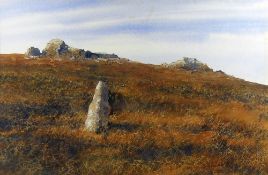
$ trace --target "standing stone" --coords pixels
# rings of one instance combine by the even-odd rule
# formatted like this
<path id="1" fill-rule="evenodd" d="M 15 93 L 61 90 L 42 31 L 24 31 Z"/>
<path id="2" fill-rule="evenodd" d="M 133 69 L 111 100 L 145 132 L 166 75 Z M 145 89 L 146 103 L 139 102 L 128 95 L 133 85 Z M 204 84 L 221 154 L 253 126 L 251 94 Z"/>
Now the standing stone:
<path id="1" fill-rule="evenodd" d="M 109 91 L 107 86 L 105 82 L 101 81 L 99 81 L 97 87 L 96 87 L 94 96 L 92 101 L 89 107 L 87 118 L 85 124 L 87 130 L 93 132 L 102 132 L 107 130 L 108 126 L 108 118 L 110 111 L 111 108 L 108 101 L 109 95 Z"/>

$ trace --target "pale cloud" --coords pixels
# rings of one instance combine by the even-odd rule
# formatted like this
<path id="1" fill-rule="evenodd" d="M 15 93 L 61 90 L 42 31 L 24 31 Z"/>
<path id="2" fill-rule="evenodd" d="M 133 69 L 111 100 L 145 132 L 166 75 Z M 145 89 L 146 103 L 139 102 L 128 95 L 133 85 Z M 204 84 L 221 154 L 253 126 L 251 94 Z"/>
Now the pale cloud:
<path id="1" fill-rule="evenodd" d="M 13 35 L 25 33 L 29 33 L 61 31 L 68 29 L 76 29 L 93 28 L 97 28 L 104 27 L 110 24 L 117 24 L 115 19 L 108 20 L 104 19 L 105 20 L 99 20 L 99 18 L 103 18 L 103 14 L 110 14 L 114 11 L 119 10 L 118 7 L 114 7 L 110 6 L 108 7 L 96 7 L 92 8 L 92 7 L 72 9 L 65 10 L 61 11 L 45 12 L 40 12 L 28 13 L 21 15 L 3 19 L 0 18 L 1 32 L 4 35 Z M 67 24 L 65 22 L 66 20 L 73 21 L 73 23 Z M 87 20 L 80 21 L 78 20 L 83 17 Z"/>
<path id="2" fill-rule="evenodd" d="M 5 35 L 12 35 L 37 32 L 48 32 L 70 30 L 76 30 L 80 29 L 89 30 L 121 25 L 126 24 L 137 24 L 147 22 L 169 23 L 170 24 L 180 22 L 188 22 L 202 20 L 247 20 L 268 21 L 268 2 L 259 2 L 242 5 L 240 3 L 236 3 L 229 1 L 229 3 L 218 1 L 213 1 L 209 4 L 205 3 L 193 3 L 182 5 L 179 3 L 168 3 L 164 6 L 161 6 L 158 1 L 149 5 L 144 5 L 145 7 L 140 7 L 140 4 L 136 4 L 135 1 L 128 4 L 127 3 L 105 6 L 95 6 L 83 7 L 58 11 L 57 10 L 46 12 L 36 12 L 23 14 L 18 16 L 14 16 L 9 18 L 1 19 L 1 32 Z M 65 21 L 71 21 L 74 23 L 67 22 Z"/>

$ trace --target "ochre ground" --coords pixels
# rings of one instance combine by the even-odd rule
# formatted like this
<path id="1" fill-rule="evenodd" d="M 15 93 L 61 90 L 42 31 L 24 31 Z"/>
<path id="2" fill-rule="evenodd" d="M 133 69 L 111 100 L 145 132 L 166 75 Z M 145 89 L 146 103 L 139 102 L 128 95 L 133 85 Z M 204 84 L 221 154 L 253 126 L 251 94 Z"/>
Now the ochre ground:
<path id="1" fill-rule="evenodd" d="M 0 174 L 137 174 L 268 174 L 268 87 L 244 81 L 224 74 L 212 72 L 193 72 L 182 70 L 167 69 L 162 67 L 137 63 L 122 63 L 86 61 L 53 61 L 48 59 L 38 60 L 25 60 L 21 54 L 0 55 Z M 99 79 L 107 81 L 111 92 L 116 96 L 119 103 L 110 118 L 110 128 L 107 135 L 90 133 L 84 130 L 84 124 L 88 106 L 93 96 L 94 89 Z"/>

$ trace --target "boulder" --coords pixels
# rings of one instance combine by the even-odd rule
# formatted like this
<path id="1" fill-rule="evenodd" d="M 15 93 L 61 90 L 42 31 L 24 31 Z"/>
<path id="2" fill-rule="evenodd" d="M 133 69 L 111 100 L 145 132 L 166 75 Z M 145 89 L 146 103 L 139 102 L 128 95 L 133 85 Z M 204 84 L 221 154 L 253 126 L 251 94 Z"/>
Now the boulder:
<path id="1" fill-rule="evenodd" d="M 85 58 L 87 59 L 91 59 L 93 54 L 92 52 L 87 50 L 86 52 L 85 50 Z"/>
<path id="2" fill-rule="evenodd" d="M 49 41 L 46 46 L 44 50 L 43 51 L 44 55 L 48 57 L 58 57 L 62 56 L 67 55 L 69 48 L 69 46 L 65 44 L 65 42 L 63 40 L 59 39 L 53 39 Z"/>
<path id="3" fill-rule="evenodd" d="M 111 109 L 111 108 L 108 101 L 109 97 L 109 91 L 107 86 L 105 82 L 101 81 L 99 81 L 97 87 L 96 87 L 94 96 L 92 101 L 90 105 L 89 106 L 87 117 L 85 124 L 86 129 L 91 132 L 95 132 L 97 133 L 106 131 L 108 127 L 108 117 L 110 113 Z"/>
<path id="4" fill-rule="evenodd" d="M 34 47 L 29 47 L 31 48 L 28 48 L 25 54 L 26 57 L 31 58 L 36 58 L 41 56 L 41 53 L 39 49 Z"/>
<path id="5" fill-rule="evenodd" d="M 65 59 L 73 59 L 71 60 L 85 59 L 88 54 L 89 56 L 89 51 L 86 52 L 84 49 L 80 49 L 71 47 L 66 44 L 63 40 L 59 39 L 51 39 L 47 44 L 44 50 L 43 51 L 44 56 L 52 58 L 60 59 L 64 58 Z"/>
<path id="6" fill-rule="evenodd" d="M 69 53 L 70 58 L 73 59 L 77 60 L 80 59 L 85 59 L 85 55 L 86 51 L 85 53 L 84 49 L 81 49 L 70 47 L 68 51 Z"/>

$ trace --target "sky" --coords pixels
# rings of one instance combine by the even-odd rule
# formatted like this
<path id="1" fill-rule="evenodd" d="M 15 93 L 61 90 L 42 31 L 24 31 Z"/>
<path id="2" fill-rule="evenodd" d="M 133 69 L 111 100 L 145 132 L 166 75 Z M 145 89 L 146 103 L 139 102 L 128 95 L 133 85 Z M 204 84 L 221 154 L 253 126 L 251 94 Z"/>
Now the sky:
<path id="1" fill-rule="evenodd" d="M 205 63 L 215 70 L 221 70 L 236 77 L 250 81 L 268 85 L 268 0 L 262 0 L 138 0 L 59 0 L 0 0 L 0 53 L 23 53 L 31 46 L 36 46 L 42 50 L 50 39 L 59 38 L 63 40 L 69 45 L 74 47 L 97 52 L 115 53 L 119 56 L 146 63 L 160 64 L 165 62 L 169 63 L 185 57 L 191 57 L 196 58 Z"/>

